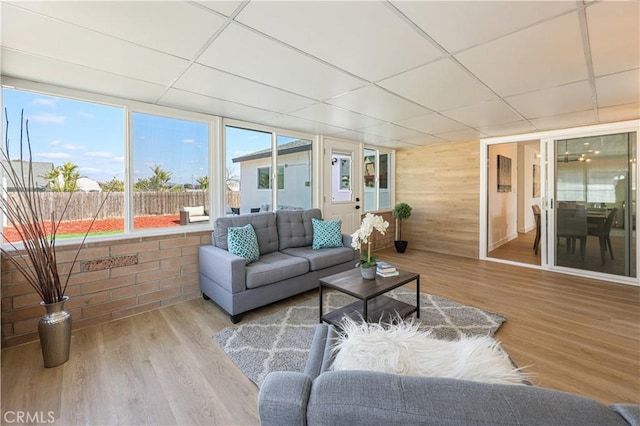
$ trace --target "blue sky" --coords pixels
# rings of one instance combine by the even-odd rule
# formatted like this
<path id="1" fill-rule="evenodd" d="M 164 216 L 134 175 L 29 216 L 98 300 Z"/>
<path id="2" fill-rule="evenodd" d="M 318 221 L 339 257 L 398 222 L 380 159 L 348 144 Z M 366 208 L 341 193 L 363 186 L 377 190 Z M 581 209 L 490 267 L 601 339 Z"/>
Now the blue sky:
<path id="1" fill-rule="evenodd" d="M 9 116 L 9 135 L 11 147 L 10 158 L 15 159 L 18 155 L 21 109 L 28 121 L 34 161 L 53 163 L 55 167 L 69 161 L 77 165 L 82 176 L 103 182 L 113 178 L 124 179 L 124 112 L 122 108 L 23 91 L 3 88 L 3 107 L 7 109 Z M 197 178 L 207 174 L 208 152 L 208 130 L 206 124 L 138 113 L 134 113 L 132 134 L 134 167 L 134 181 L 152 175 L 150 168 L 158 165 L 172 173 L 171 183 L 194 183 Z M 266 148 L 271 144 L 271 134 L 262 132 L 228 127 L 226 165 L 232 168 L 232 174 L 238 175 L 240 171 L 239 165 L 234 166 L 230 159 Z M 296 139 L 280 136 L 278 142 L 285 143 Z M 4 149 L 4 134 L 2 143 Z"/>

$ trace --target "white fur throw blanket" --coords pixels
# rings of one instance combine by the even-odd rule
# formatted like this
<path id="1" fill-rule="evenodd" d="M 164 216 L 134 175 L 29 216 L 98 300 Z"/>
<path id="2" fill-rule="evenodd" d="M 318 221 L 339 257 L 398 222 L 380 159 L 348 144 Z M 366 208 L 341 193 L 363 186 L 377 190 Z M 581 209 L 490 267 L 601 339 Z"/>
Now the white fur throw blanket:
<path id="1" fill-rule="evenodd" d="M 443 377 L 491 383 L 512 384 L 521 384 L 528 379 L 519 369 L 513 366 L 508 356 L 502 349 L 499 342 L 488 336 L 463 338 L 456 341 L 438 340 L 430 336 L 431 331 L 420 331 L 417 324 L 401 321 L 393 325 L 370 324 L 346 319 L 341 323 L 342 331 L 332 349 L 334 359 L 331 369 L 336 370 L 364 370 L 407 375 Z"/>

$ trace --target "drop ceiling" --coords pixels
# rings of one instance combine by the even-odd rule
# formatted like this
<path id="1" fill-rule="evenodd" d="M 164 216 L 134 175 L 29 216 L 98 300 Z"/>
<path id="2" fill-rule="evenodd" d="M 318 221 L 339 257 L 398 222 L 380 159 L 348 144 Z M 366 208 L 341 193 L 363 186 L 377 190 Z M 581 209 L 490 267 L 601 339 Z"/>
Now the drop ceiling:
<path id="1" fill-rule="evenodd" d="M 1 3 L 1 72 L 4 76 L 231 118 L 259 124 L 399 148 L 526 133 L 640 118 L 640 71 L 640 3 L 636 1 L 470 1 L 367 1 L 248 1 L 40 2 L 6 1 Z"/>

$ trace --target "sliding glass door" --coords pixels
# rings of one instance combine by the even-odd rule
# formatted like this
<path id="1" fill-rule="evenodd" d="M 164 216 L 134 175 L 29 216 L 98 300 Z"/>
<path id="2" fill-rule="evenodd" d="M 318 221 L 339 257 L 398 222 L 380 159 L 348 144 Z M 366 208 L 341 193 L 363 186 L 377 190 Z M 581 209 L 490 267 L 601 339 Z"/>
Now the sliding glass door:
<path id="1" fill-rule="evenodd" d="M 556 266 L 630 277 L 636 277 L 635 233 L 636 199 L 636 133 L 632 132 L 554 140 L 554 157 L 555 173 L 553 198 L 554 202 L 549 211 L 555 223 L 555 232 L 549 241 L 554 243 L 554 265 Z"/>
<path id="2" fill-rule="evenodd" d="M 480 246 L 480 258 L 564 272 L 636 285 L 640 284 L 637 269 L 636 207 L 637 193 L 637 135 L 640 128 L 640 120 L 571 129 L 567 129 L 482 140 L 481 170 L 482 184 Z"/>

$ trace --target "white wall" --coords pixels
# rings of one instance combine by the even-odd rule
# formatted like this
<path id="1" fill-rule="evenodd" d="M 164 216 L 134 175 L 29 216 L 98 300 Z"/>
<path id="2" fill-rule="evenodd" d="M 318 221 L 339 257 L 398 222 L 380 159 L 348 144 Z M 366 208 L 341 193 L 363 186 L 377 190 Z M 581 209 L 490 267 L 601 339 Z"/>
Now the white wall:
<path id="1" fill-rule="evenodd" d="M 517 238 L 518 196 L 518 147 L 516 143 L 493 145 L 489 146 L 488 195 L 488 250 L 490 251 L 513 239 Z M 497 155 L 502 155 L 511 159 L 511 192 L 497 192 Z"/>

